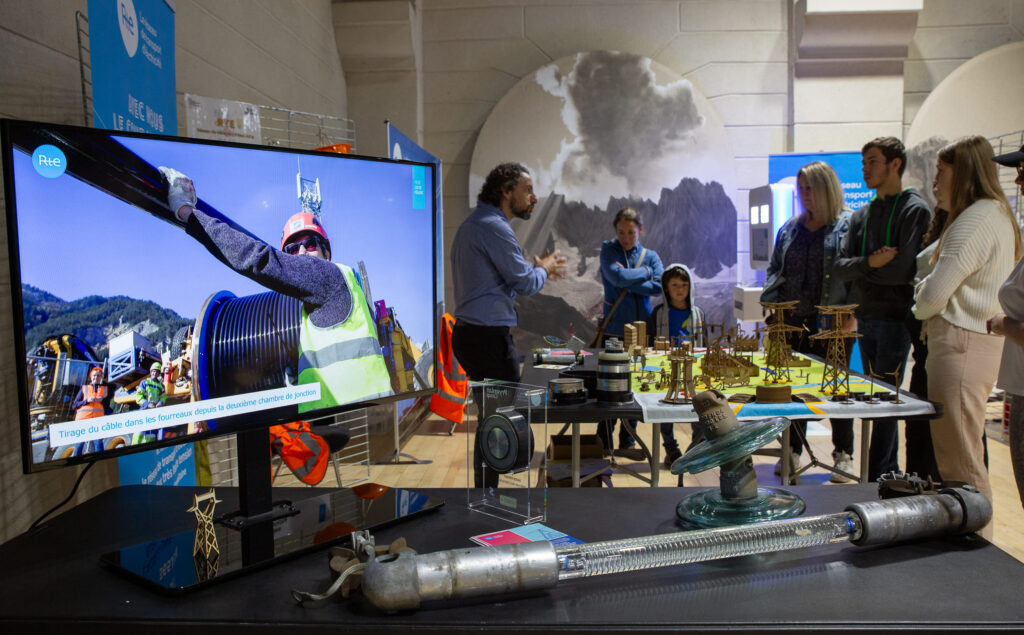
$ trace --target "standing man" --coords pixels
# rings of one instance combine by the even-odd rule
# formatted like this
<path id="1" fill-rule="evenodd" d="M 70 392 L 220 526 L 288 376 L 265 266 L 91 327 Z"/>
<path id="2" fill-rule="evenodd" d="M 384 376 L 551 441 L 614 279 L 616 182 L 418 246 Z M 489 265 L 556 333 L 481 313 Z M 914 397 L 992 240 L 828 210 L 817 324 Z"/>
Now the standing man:
<path id="1" fill-rule="evenodd" d="M 519 359 L 509 329 L 519 323 L 513 300 L 517 294 L 532 295 L 540 291 L 546 281 L 564 276 L 566 261 L 557 250 L 542 257 L 534 256 L 532 265 L 526 262 L 510 223 L 513 218 L 528 220 L 537 201 L 531 176 L 525 167 L 517 163 L 504 163 L 494 168 L 486 178 L 479 194 L 476 208 L 457 230 L 451 249 L 451 258 L 456 320 L 452 335 L 453 351 L 470 379 L 476 381 L 487 379 L 516 382 L 520 379 Z M 476 487 L 497 486 L 497 474 L 488 470 L 489 482 L 485 483 L 479 461 L 474 456 L 474 483 Z M 482 392 L 478 387 L 473 393 L 481 420 Z"/>
<path id="2" fill-rule="evenodd" d="M 109 412 L 109 402 L 111 393 L 107 385 L 103 383 L 103 367 L 95 366 L 90 370 L 88 383 L 83 385 L 74 400 L 72 406 L 75 410 L 75 420 L 80 420 L 99 417 L 103 416 Z"/>
<path id="3" fill-rule="evenodd" d="M 167 397 L 165 388 L 161 378 L 162 366 L 161 362 L 154 362 L 151 366 L 149 376 L 143 379 L 136 391 L 136 401 L 141 409 L 146 409 L 159 407 L 165 405 Z"/>
<path id="4" fill-rule="evenodd" d="M 834 267 L 835 275 L 845 281 L 852 281 L 858 306 L 855 315 L 861 336 L 860 347 L 863 369 L 896 386 L 901 383 L 911 344 L 911 337 L 907 324 L 913 299 L 913 281 L 916 270 L 916 258 L 923 235 L 929 225 L 931 214 L 923 198 L 912 188 L 904 188 L 901 181 L 906 163 L 906 151 L 901 141 L 893 137 L 881 137 L 868 142 L 862 149 L 862 167 L 865 184 L 877 193 L 870 203 L 854 213 Z M 899 469 L 897 460 L 898 440 L 897 419 L 877 419 L 874 423 L 870 442 L 868 480 L 873 482 L 883 473 Z"/>
<path id="5" fill-rule="evenodd" d="M 285 223 L 279 249 L 250 235 L 221 215 L 198 209 L 194 184 L 187 176 L 171 168 L 159 167 L 168 182 L 168 205 L 189 234 L 198 241 L 215 257 L 240 274 L 274 291 L 298 299 L 301 304 L 297 381 L 301 385 L 320 385 L 320 399 L 298 404 L 299 413 L 393 395 L 391 377 L 378 340 L 376 325 L 367 302 L 359 275 L 351 268 L 331 260 L 331 244 L 326 231 L 317 216 L 305 211 L 294 214 Z"/>

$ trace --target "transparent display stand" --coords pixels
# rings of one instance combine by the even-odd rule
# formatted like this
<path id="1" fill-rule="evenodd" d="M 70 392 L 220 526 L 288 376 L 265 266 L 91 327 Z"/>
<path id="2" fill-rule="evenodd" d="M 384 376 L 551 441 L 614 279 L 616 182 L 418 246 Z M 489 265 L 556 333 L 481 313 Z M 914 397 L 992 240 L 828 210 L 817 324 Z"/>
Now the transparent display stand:
<path id="1" fill-rule="evenodd" d="M 547 389 L 540 387 L 510 382 L 484 381 L 470 384 L 477 411 L 477 432 L 467 435 L 467 502 L 470 509 L 516 524 L 526 524 L 545 521 L 547 513 L 546 456 L 543 444 L 547 443 Z M 484 487 L 475 486 L 477 482 L 483 483 Z"/>

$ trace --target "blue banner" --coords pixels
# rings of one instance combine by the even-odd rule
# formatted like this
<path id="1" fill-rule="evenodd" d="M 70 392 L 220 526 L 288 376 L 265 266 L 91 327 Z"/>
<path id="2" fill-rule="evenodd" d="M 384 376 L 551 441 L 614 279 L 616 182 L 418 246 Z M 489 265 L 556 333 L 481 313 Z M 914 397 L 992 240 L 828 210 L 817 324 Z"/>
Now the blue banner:
<path id="1" fill-rule="evenodd" d="M 165 0 L 88 0 L 89 38 L 94 126 L 99 128 L 173 135 L 177 133 L 175 66 L 175 28 L 174 11 Z"/>
<path id="2" fill-rule="evenodd" d="M 444 292 L 443 267 L 439 265 L 444 262 L 443 237 L 442 190 L 442 162 L 409 138 L 389 122 L 386 122 L 388 151 L 389 158 L 427 163 L 433 163 L 436 167 L 434 190 L 435 218 L 436 235 L 435 240 L 438 257 L 438 268 L 436 274 L 436 282 L 442 305 Z M 420 182 L 424 178 L 421 170 L 420 175 Z M 442 306 L 439 314 L 444 312 Z"/>
<path id="3" fill-rule="evenodd" d="M 175 15 L 171 5 L 164 0 L 88 0 L 89 37 L 94 127 L 107 129 L 173 135 L 177 134 L 175 62 Z M 120 484 L 196 485 L 195 446 L 190 443 L 122 457 L 118 460 Z"/>
<path id="4" fill-rule="evenodd" d="M 856 210 L 868 202 L 873 195 L 873 191 L 867 188 L 863 181 L 861 160 L 862 156 L 860 152 L 843 152 L 839 153 L 808 153 L 769 155 L 769 184 L 779 183 L 788 177 L 792 179 L 791 183 L 795 186 L 797 173 L 801 167 L 818 160 L 829 164 L 836 172 L 842 186 L 846 205 L 852 210 Z"/>

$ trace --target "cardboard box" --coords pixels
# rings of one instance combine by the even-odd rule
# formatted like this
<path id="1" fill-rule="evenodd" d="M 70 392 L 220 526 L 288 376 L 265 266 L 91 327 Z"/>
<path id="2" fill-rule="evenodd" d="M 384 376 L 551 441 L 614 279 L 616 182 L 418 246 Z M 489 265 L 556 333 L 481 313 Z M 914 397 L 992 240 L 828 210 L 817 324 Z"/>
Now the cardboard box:
<path id="1" fill-rule="evenodd" d="M 549 461 L 571 460 L 572 439 L 571 435 L 556 435 L 551 437 L 547 450 L 547 457 Z M 597 434 L 585 434 L 580 436 L 580 459 L 596 458 L 603 458 L 603 446 Z"/>
<path id="2" fill-rule="evenodd" d="M 610 487 L 611 483 L 610 479 L 612 474 L 609 460 L 600 458 L 581 459 L 580 473 L 582 479 L 597 471 L 598 475 L 582 482 L 580 487 L 601 487 L 603 482 Z M 548 461 L 544 477 L 548 487 L 572 487 L 572 469 L 570 460 Z"/>

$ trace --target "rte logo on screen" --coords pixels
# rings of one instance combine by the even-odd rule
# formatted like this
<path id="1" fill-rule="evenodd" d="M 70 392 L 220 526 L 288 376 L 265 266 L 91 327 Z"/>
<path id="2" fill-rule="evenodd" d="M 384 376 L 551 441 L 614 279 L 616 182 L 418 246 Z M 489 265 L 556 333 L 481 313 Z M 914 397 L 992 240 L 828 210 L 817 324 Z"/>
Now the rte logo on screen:
<path id="1" fill-rule="evenodd" d="M 132 0 L 117 0 L 117 15 L 118 23 L 128 57 L 133 58 L 137 51 L 139 36 L 136 10 Z"/>
<path id="2" fill-rule="evenodd" d="M 65 172 L 67 165 L 67 160 L 64 154 L 60 149 L 53 145 L 45 144 L 36 148 L 32 156 L 32 164 L 37 173 L 46 178 L 56 178 L 60 176 Z"/>

